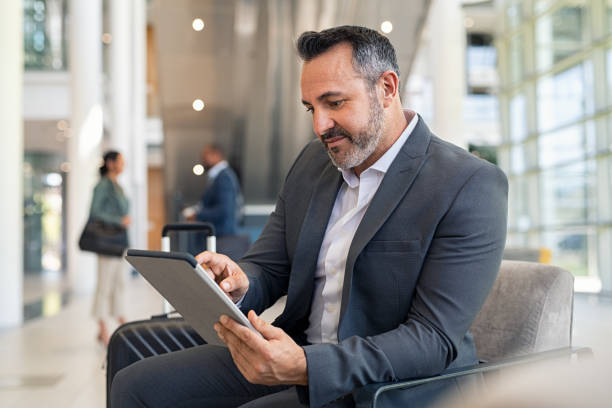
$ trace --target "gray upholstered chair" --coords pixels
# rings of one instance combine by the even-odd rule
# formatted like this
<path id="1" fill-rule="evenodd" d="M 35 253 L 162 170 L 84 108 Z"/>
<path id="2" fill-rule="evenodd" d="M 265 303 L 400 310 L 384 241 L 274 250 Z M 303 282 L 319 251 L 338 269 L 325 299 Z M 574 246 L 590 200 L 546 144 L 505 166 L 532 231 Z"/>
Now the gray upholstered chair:
<path id="1" fill-rule="evenodd" d="M 579 352 L 589 354 L 589 349 L 571 349 L 571 336 L 573 305 L 573 276 L 567 271 L 558 267 L 535 263 L 503 260 L 498 277 L 490 294 L 470 329 L 474 337 L 478 356 L 483 362 L 475 366 L 461 368 L 438 376 L 401 382 L 371 384 L 356 391 L 354 395 L 358 405 L 375 407 L 380 396 L 387 391 L 406 389 L 444 379 L 461 377 L 466 375 L 499 370 L 508 367 Z"/>
<path id="2" fill-rule="evenodd" d="M 558 267 L 536 263 L 504 260 L 491 292 L 472 325 L 470 330 L 474 338 L 479 359 L 487 361 L 496 361 L 500 359 L 571 346 L 571 336 L 573 305 L 573 276 L 567 271 Z"/>

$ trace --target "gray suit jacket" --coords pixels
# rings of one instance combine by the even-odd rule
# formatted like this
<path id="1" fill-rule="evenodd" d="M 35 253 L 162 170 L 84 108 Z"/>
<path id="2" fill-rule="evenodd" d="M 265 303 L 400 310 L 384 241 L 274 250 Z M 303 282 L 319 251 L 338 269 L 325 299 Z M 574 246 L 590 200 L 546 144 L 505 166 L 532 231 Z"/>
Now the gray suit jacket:
<path id="1" fill-rule="evenodd" d="M 311 406 L 320 406 L 368 383 L 435 375 L 451 367 L 475 363 L 477 359 L 468 329 L 485 300 L 497 275 L 505 242 L 507 209 L 507 181 L 503 172 L 496 167 L 434 136 L 420 117 L 418 124 L 391 165 L 363 218 L 352 241 L 346 265 L 338 333 L 339 344 L 306 344 L 304 331 L 307 327 L 314 286 L 314 276 L 318 254 L 342 177 L 331 162 L 319 141 L 308 144 L 298 157 L 289 172 L 273 212 L 260 236 L 239 264 L 250 278 L 250 287 L 242 303 L 242 310 L 263 311 L 283 295 L 287 294 L 286 308 L 273 324 L 283 329 L 304 347 L 307 359 L 309 384 L 307 390 Z"/>

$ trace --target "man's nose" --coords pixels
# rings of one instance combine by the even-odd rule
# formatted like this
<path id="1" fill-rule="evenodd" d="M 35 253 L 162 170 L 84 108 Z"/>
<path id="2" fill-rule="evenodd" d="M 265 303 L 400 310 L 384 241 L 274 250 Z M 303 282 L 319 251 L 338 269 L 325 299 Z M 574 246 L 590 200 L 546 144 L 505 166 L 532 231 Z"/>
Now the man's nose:
<path id="1" fill-rule="evenodd" d="M 331 116 L 323 112 L 319 111 L 315 111 L 313 115 L 313 128 L 315 133 L 320 136 L 326 133 L 334 127 L 335 123 Z"/>

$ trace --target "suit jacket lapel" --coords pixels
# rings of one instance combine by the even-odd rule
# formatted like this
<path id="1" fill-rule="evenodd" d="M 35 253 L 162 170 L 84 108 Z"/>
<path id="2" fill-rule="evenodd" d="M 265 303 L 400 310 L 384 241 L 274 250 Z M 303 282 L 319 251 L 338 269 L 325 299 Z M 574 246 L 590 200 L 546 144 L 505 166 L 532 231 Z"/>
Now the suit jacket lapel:
<path id="1" fill-rule="evenodd" d="M 342 182 L 341 174 L 330 161 L 324 169 L 317 183 L 298 238 L 297 248 L 292 265 L 292 271 L 288 289 L 288 302 L 283 315 L 278 319 L 299 319 L 308 309 L 303 306 L 310 304 L 314 288 L 314 277 L 318 256 L 324 235 L 338 191 Z"/>
<path id="2" fill-rule="evenodd" d="M 356 232 L 350 247 L 347 259 L 344 280 L 340 319 L 344 315 L 348 302 L 354 266 L 358 256 L 366 245 L 385 222 L 395 208 L 406 194 L 426 160 L 426 151 L 431 139 L 431 133 L 423 120 L 419 115 L 417 125 L 392 163 L 373 198 Z"/>

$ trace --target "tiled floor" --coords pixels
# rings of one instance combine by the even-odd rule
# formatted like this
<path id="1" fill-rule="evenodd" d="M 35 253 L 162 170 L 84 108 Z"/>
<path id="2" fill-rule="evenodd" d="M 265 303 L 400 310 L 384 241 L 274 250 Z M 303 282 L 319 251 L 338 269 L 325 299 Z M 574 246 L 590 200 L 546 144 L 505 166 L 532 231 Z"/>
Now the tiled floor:
<path id="1" fill-rule="evenodd" d="M 73 297 L 68 305 L 55 316 L 31 320 L 19 329 L 0 331 L 0 408 L 53 407 L 88 407 L 101 408 L 105 406 L 105 373 L 103 369 L 105 350 L 95 342 L 96 324 L 90 316 L 91 297 Z M 577 294 L 575 303 L 574 326 L 574 345 L 589 345 L 597 352 L 606 348 L 612 339 L 612 299 Z M 134 278 L 130 284 L 130 319 L 146 318 L 161 311 L 161 299 L 149 285 L 140 278 Z M 273 312 L 267 316 L 272 318 Z"/>
<path id="2" fill-rule="evenodd" d="M 0 332 L 0 407 L 105 407 L 105 380 L 103 366 L 106 351 L 95 340 L 97 327 L 90 315 L 91 305 L 91 297 L 73 297 L 70 303 L 57 315 L 28 321 L 22 328 Z M 161 311 L 161 299 L 149 285 L 141 279 L 134 279 L 130 285 L 130 319 L 144 318 Z M 19 383 L 19 378 L 38 376 L 40 384 L 28 385 Z M 49 378 L 60 377 L 55 384 Z"/>

